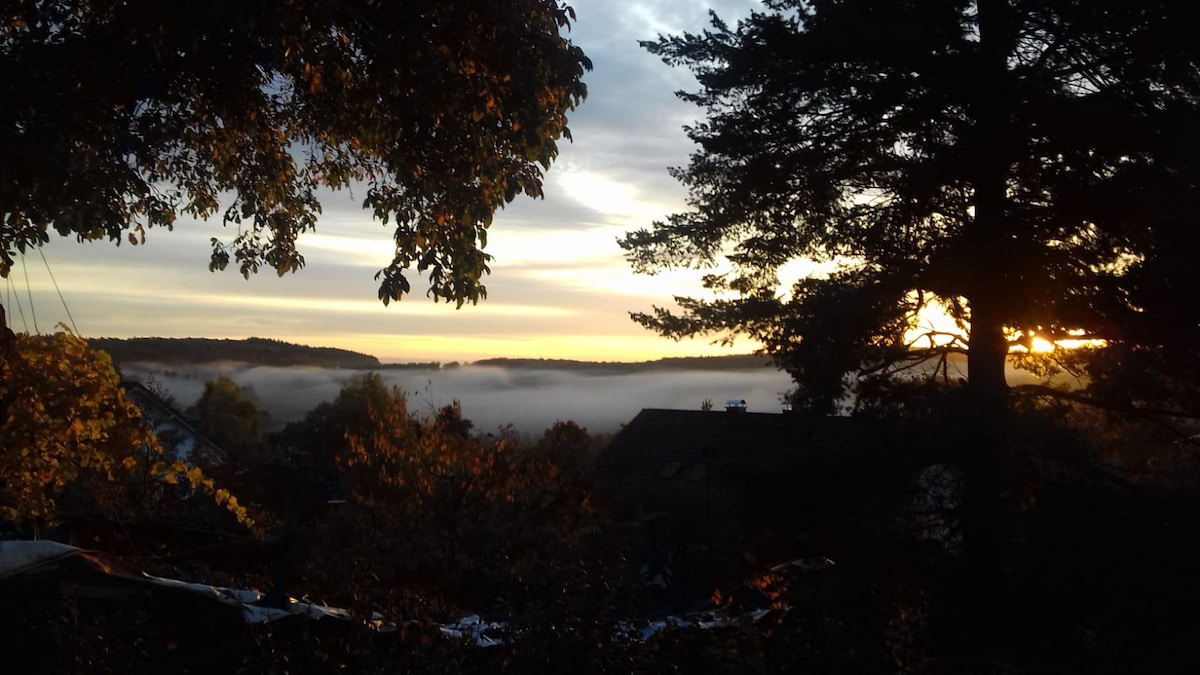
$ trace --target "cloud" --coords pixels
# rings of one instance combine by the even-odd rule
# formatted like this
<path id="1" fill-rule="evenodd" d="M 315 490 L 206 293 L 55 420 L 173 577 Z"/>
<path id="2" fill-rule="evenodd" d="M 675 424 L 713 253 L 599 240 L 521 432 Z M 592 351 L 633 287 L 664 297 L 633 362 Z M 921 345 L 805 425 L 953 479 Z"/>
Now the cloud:
<path id="1" fill-rule="evenodd" d="M 214 274 L 207 271 L 212 236 L 229 242 L 237 227 L 181 219 L 174 231 L 151 229 L 144 246 L 87 244 L 55 238 L 44 249 L 69 310 L 84 335 L 244 337 L 254 335 L 369 351 L 385 358 L 450 360 L 488 356 L 523 356 L 538 348 L 542 355 L 569 358 L 647 358 L 669 354 L 715 352 L 705 341 L 676 343 L 657 338 L 629 321 L 627 311 L 646 311 L 651 303 L 669 304 L 672 295 L 696 293 L 699 274 L 686 273 L 635 278 L 615 242 L 626 232 L 684 208 L 685 191 L 667 174 L 667 167 L 686 164 L 692 145 L 680 128 L 700 111 L 674 97 L 673 91 L 697 86 L 686 69 L 668 67 L 636 44 L 661 32 L 703 31 L 710 6 L 732 21 L 757 4 L 746 0 L 651 0 L 614 3 L 610 0 L 572 0 L 579 17 L 569 36 L 594 60 L 595 70 L 586 76 L 589 99 L 569 116 L 575 142 L 561 142 L 559 159 L 546 175 L 546 199 L 518 198 L 494 218 L 487 251 L 495 256 L 486 302 L 459 311 L 423 298 L 424 284 L 413 278 L 413 296 L 386 309 L 376 302 L 375 271 L 391 262 L 393 227 L 380 225 L 361 207 L 364 187 L 319 194 L 323 209 L 316 232 L 301 235 L 298 246 L 308 262 L 304 270 L 278 278 L 268 269 L 245 282 L 235 269 Z M 13 286 L 27 306 L 31 295 L 42 331 L 69 320 L 51 280 L 36 256 L 29 258 L 30 284 L 14 275 Z M 12 308 L 13 322 L 21 328 L 19 313 Z"/>

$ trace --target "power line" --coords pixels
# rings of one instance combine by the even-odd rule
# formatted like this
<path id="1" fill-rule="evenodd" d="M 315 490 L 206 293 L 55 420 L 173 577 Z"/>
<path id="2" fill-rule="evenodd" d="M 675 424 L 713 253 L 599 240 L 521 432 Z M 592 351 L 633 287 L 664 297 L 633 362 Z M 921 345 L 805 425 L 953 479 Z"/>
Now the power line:
<path id="1" fill-rule="evenodd" d="M 19 313 L 25 333 L 28 333 L 28 323 L 25 317 L 22 305 L 19 298 L 19 290 L 14 298 L 14 285 L 10 275 L 6 278 L 8 289 L 8 294 L 9 306 L 12 306 L 14 299 Z"/>
<path id="2" fill-rule="evenodd" d="M 22 266 L 27 288 L 27 293 L 31 311 L 31 315 L 35 331 L 35 334 L 40 335 L 40 329 L 38 326 L 36 318 L 36 313 L 32 296 L 31 288 L 28 277 L 27 268 L 25 261 L 25 256 L 23 252 L 21 255 Z M 26 331 L 28 332 L 27 326 Z"/>
<path id="3" fill-rule="evenodd" d="M 79 331 L 63 295 L 52 272 L 47 260 L 41 247 L 37 247 L 60 300 L 63 306 L 72 328 L 76 336 L 80 335 Z"/>

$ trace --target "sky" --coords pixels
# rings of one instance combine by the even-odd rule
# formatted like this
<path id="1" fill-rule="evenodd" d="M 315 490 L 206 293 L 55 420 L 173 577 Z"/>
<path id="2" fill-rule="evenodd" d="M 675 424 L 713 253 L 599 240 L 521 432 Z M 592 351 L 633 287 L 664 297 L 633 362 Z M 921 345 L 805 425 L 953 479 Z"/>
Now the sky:
<path id="1" fill-rule="evenodd" d="M 659 34 L 705 29 L 709 8 L 731 23 L 757 5 L 751 0 L 571 0 L 579 16 L 569 37 L 593 60 L 595 69 L 585 77 L 589 98 L 569 118 L 574 142 L 561 142 L 559 158 L 547 174 L 544 201 L 521 197 L 496 215 L 485 250 L 494 256 L 486 301 L 459 309 L 427 299 L 418 280 L 410 296 L 385 308 L 376 298 L 374 274 L 392 258 L 391 229 L 372 220 L 361 208 L 362 193 L 346 191 L 326 195 L 316 233 L 302 236 L 298 245 L 307 262 L 305 269 L 278 279 L 270 269 L 245 281 L 234 268 L 216 274 L 207 271 L 211 237 L 233 238 L 218 222 L 179 221 L 173 231 L 149 230 L 145 245 L 80 244 L 54 235 L 45 247 L 17 264 L 1 292 L 15 330 L 51 332 L 60 321 L 86 337 L 268 337 L 309 345 L 338 347 L 373 354 L 385 362 L 468 361 L 492 357 L 529 357 L 638 362 L 667 356 L 748 353 L 757 345 L 745 340 L 723 348 L 704 338 L 676 343 L 632 323 L 628 313 L 670 304 L 671 296 L 698 294 L 700 272 L 686 271 L 647 276 L 633 275 L 616 242 L 625 233 L 684 209 L 685 190 L 667 173 L 668 167 L 685 165 L 693 148 L 681 127 L 702 111 L 676 99 L 672 92 L 696 86 L 688 71 L 668 67 L 636 44 Z"/>

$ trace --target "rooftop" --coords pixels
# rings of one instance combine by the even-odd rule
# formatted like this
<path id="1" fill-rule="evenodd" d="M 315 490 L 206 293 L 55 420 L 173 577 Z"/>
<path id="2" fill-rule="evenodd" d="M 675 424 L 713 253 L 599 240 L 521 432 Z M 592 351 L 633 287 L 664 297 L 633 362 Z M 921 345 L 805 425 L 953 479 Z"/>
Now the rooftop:
<path id="1" fill-rule="evenodd" d="M 867 424 L 850 417 L 813 417 L 799 413 L 724 412 L 695 410 L 643 409 L 612 441 L 596 460 L 601 476 L 609 478 L 632 474 L 657 475 L 664 478 L 696 476 L 703 477 L 694 467 L 727 465 L 732 462 L 776 460 L 783 456 L 817 457 L 853 451 L 867 442 Z"/>

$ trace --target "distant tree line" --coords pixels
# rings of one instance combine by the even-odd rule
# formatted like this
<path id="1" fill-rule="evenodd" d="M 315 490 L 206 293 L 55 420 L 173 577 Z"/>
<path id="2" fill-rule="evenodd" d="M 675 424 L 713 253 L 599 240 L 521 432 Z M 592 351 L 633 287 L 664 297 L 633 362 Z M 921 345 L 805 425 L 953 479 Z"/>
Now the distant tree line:
<path id="1" fill-rule="evenodd" d="M 143 337 L 127 339 L 111 338 L 93 338 L 88 341 L 93 347 L 108 352 L 116 363 L 135 362 L 151 362 L 164 364 L 226 362 L 231 361 L 270 366 L 305 366 L 335 368 L 366 369 L 382 367 L 379 360 L 373 356 L 347 350 L 327 347 L 310 347 L 267 338 L 228 339 Z"/>
<path id="2" fill-rule="evenodd" d="M 739 354 L 733 355 L 691 357 L 671 357 L 639 362 L 615 362 L 536 358 L 495 358 L 476 361 L 472 365 L 512 368 L 618 372 L 640 372 L 661 369 L 698 370 L 731 370 L 767 367 L 772 365 L 770 358 L 759 354 Z"/>

